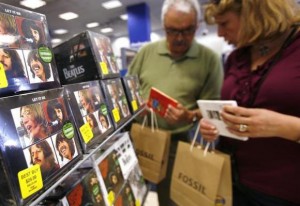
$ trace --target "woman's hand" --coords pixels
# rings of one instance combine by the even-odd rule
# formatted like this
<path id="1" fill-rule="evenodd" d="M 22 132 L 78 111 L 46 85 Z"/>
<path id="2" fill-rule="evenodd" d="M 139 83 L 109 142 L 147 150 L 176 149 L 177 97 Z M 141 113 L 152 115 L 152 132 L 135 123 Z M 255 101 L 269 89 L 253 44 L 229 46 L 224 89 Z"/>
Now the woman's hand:
<path id="1" fill-rule="evenodd" d="M 209 142 L 215 141 L 218 137 L 219 135 L 218 131 L 214 125 L 207 120 L 203 118 L 200 121 L 200 131 L 202 138 Z"/>
<path id="2" fill-rule="evenodd" d="M 224 106 L 221 112 L 221 116 L 223 120 L 227 125 L 228 130 L 232 133 L 239 136 L 246 136 L 254 138 L 259 137 L 280 137 L 296 141 L 300 135 L 299 127 L 300 119 L 292 116 L 286 115 L 276 112 L 265 109 L 257 109 L 240 107 L 232 106 Z"/>

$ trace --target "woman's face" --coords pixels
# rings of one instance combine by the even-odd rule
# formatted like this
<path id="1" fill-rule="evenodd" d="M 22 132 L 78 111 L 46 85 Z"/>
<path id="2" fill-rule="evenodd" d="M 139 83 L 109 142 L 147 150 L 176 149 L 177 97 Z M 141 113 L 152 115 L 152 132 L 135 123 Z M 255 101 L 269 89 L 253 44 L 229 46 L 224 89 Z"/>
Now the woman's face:
<path id="1" fill-rule="evenodd" d="M 41 139 L 45 137 L 42 125 L 38 123 L 33 112 L 31 108 L 27 107 L 22 107 L 21 112 L 21 117 L 22 123 L 27 132 L 28 135 L 32 138 L 37 138 Z"/>
<path id="2" fill-rule="evenodd" d="M 237 45 L 238 41 L 238 36 L 240 25 L 240 17 L 237 13 L 232 11 L 229 11 L 221 15 L 217 15 L 215 16 L 215 20 L 217 24 L 218 28 L 218 34 L 219 36 L 224 38 L 229 44 Z"/>
<path id="3" fill-rule="evenodd" d="M 10 55 L 7 53 L 2 49 L 0 49 L 0 64 L 1 62 L 3 66 L 5 71 L 11 70 L 12 68 L 12 63 Z"/>
<path id="4" fill-rule="evenodd" d="M 30 30 L 34 39 L 34 40 L 37 44 L 40 40 L 40 35 L 39 31 L 34 29 L 30 28 Z"/>

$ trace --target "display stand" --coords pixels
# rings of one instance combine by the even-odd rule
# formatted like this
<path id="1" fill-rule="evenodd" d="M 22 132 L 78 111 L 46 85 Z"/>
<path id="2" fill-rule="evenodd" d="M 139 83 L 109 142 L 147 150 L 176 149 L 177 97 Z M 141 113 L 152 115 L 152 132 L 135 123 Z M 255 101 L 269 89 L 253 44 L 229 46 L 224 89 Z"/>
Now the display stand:
<path id="1" fill-rule="evenodd" d="M 124 124 L 119 127 L 111 134 L 100 144 L 95 148 L 90 150 L 89 153 L 84 155 L 82 160 L 79 161 L 66 173 L 57 181 L 50 187 L 46 190 L 42 192 L 40 196 L 29 204 L 30 206 L 34 206 L 38 205 L 41 201 L 45 199 L 49 193 L 62 183 L 66 178 L 78 169 L 81 165 L 87 161 L 98 151 L 113 137 L 117 134 L 129 123 L 137 116 L 141 113 L 143 112 L 144 108 L 143 108 L 140 110 L 135 114 L 130 117 Z"/>

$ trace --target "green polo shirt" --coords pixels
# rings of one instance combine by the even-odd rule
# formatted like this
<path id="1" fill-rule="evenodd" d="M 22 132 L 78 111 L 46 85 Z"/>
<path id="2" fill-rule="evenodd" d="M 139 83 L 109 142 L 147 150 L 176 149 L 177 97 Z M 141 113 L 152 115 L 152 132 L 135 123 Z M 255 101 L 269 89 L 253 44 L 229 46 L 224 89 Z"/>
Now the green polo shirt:
<path id="1" fill-rule="evenodd" d="M 181 59 L 177 60 L 172 59 L 166 45 L 167 45 L 166 39 L 161 41 L 150 43 L 141 48 L 129 67 L 128 74 L 137 74 L 140 80 L 141 85 L 141 89 L 144 99 L 148 99 L 149 93 L 152 86 L 160 90 L 178 101 L 185 107 L 190 110 L 198 108 L 196 101 L 199 99 L 220 99 L 220 91 L 223 79 L 223 70 L 221 64 L 221 60 L 218 55 L 208 48 L 193 41 L 191 48 L 188 51 Z M 170 130 L 175 133 L 187 130 L 192 125 L 170 125 L 161 117 L 157 116 L 159 127 L 163 129 Z"/>

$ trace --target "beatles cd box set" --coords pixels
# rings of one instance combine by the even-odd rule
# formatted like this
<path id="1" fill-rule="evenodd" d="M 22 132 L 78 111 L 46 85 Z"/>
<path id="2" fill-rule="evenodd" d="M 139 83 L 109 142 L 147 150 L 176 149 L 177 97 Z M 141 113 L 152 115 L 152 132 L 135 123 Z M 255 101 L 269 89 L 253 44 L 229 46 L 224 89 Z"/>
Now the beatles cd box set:
<path id="1" fill-rule="evenodd" d="M 120 73 L 119 69 L 117 65 L 116 58 L 113 52 L 109 38 L 103 35 L 90 31 L 84 31 L 65 42 L 59 45 L 54 48 L 54 52 L 59 74 L 60 79 L 62 84 L 78 83 L 79 82 L 96 80 L 109 78 L 120 77 Z"/>

